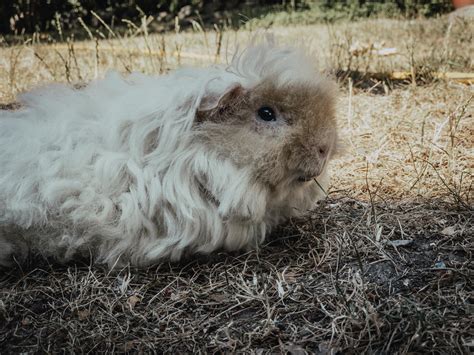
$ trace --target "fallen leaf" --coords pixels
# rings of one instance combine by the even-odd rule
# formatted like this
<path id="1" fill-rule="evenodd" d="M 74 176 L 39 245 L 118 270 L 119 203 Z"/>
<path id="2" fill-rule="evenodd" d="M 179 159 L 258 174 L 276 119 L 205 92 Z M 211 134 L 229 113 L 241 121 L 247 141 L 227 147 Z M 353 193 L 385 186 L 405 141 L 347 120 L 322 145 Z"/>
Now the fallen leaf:
<path id="1" fill-rule="evenodd" d="M 456 233 L 455 228 L 455 226 L 451 226 L 444 228 L 441 232 L 441 234 L 448 236 L 451 236 L 455 234 Z"/>
<path id="2" fill-rule="evenodd" d="M 141 300 L 139 296 L 135 295 L 132 295 L 127 299 L 127 303 L 132 311 L 133 308 L 134 310 L 135 305 Z"/>

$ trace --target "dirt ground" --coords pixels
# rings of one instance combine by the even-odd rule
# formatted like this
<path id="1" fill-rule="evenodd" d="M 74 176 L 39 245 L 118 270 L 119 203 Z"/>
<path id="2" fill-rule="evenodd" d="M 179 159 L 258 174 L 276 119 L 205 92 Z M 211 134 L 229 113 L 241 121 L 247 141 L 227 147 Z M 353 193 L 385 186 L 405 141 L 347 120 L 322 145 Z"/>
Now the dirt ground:
<path id="1" fill-rule="evenodd" d="M 32 264 L 29 270 L 8 272 L 0 277 L 0 345 L 5 353 L 32 352 L 124 352 L 128 351 L 184 353 L 190 352 L 313 353 L 321 354 L 348 353 L 429 353 L 450 354 L 469 353 L 473 346 L 473 281 L 472 240 L 474 225 L 472 210 L 435 200 L 402 203 L 390 201 L 373 205 L 350 197 L 341 196 L 327 199 L 307 218 L 293 221 L 275 232 L 259 251 L 233 254 L 224 253 L 172 265 L 163 264 L 147 270 L 123 270 L 112 272 L 83 265 L 56 266 Z"/>
<path id="2" fill-rule="evenodd" d="M 126 269 L 110 271 L 84 263 L 60 266 L 35 258 L 23 269 L 0 271 L 0 353 L 37 352 L 223 352 L 315 354 L 410 353 L 468 354 L 474 351 L 473 259 L 474 241 L 473 169 L 474 165 L 474 91 L 472 85 L 435 79 L 434 72 L 473 72 L 474 24 L 447 16 L 439 19 L 410 21 L 370 20 L 332 25 L 275 28 L 271 31 L 281 43 L 304 43 L 322 69 L 340 80 L 339 123 L 346 150 L 331 166 L 333 181 L 327 197 L 305 218 L 291 221 L 272 233 L 259 250 L 245 253 L 220 253 L 175 264 L 161 264 L 147 270 Z M 54 44 L 32 41 L 0 48 L 0 104 L 12 103 L 19 92 L 49 81 L 84 83 L 112 68 L 124 72 L 137 70 L 149 73 L 163 72 L 181 65 L 206 65 L 213 62 L 226 62 L 227 53 L 261 32 L 253 31 L 203 32 L 197 32 Z M 391 73 L 397 71 L 410 72 L 409 79 L 396 81 L 373 73 Z M 396 54 L 385 56 L 376 51 L 385 48 L 396 48 Z"/>

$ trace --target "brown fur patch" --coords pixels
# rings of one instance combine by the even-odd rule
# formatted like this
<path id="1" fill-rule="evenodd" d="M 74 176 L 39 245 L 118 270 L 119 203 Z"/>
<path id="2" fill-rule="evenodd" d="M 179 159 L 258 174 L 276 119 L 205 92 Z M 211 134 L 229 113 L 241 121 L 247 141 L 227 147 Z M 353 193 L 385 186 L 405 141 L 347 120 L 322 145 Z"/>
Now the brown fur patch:
<path id="1" fill-rule="evenodd" d="M 335 87 L 331 82 L 325 81 L 303 84 L 295 84 L 278 87 L 269 79 L 251 90 L 234 89 L 224 97 L 214 109 L 198 112 L 198 132 L 202 132 L 201 139 L 224 156 L 230 157 L 237 166 L 253 166 L 256 179 L 271 185 L 278 185 L 283 181 L 299 175 L 317 176 L 324 170 L 337 144 L 337 132 L 335 116 Z M 264 105 L 274 109 L 277 114 L 277 121 L 267 122 L 258 117 L 257 110 Z"/>
<path id="2" fill-rule="evenodd" d="M 12 111 L 20 109 L 22 107 L 20 103 L 16 102 L 12 102 L 14 103 L 2 104 L 0 102 L 0 110 L 7 110 Z"/>

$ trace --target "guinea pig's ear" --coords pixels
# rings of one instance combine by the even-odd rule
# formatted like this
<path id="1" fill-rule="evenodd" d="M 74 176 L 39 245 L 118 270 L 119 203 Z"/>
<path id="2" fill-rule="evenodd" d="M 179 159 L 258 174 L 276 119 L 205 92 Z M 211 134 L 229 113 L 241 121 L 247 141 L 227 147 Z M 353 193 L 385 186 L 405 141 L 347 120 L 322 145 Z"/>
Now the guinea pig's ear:
<path id="1" fill-rule="evenodd" d="M 226 89 L 223 94 L 221 91 L 220 94 L 215 93 L 211 93 L 202 98 L 199 107 L 197 111 L 197 121 L 203 121 L 217 115 L 221 116 L 233 108 L 237 102 L 239 102 L 244 96 L 245 91 L 243 87 L 239 84 L 233 84 Z"/>

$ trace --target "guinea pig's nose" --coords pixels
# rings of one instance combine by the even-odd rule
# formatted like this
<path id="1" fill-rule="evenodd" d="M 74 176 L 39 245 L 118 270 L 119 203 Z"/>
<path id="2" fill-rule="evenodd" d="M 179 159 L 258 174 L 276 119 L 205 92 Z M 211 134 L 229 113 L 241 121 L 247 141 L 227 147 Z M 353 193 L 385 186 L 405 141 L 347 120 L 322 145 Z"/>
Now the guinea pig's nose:
<path id="1" fill-rule="evenodd" d="M 319 145 L 317 148 L 318 153 L 321 159 L 322 157 L 323 159 L 327 157 L 329 152 L 329 146 L 327 145 Z"/>

